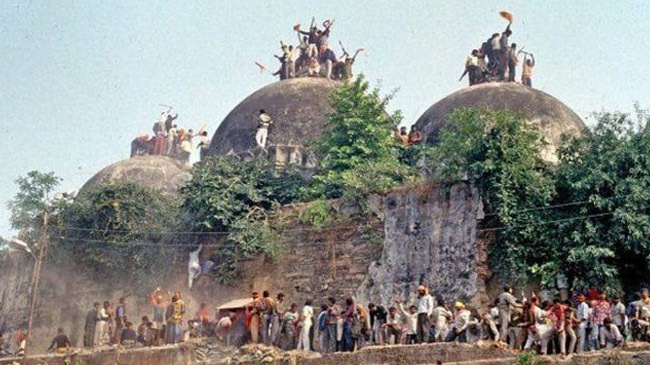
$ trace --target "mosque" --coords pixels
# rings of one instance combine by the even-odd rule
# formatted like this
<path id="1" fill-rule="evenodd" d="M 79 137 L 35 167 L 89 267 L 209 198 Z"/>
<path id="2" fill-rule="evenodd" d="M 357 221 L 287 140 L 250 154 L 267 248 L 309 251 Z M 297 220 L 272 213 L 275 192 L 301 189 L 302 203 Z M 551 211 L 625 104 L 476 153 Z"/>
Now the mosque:
<path id="1" fill-rule="evenodd" d="M 275 82 L 254 92 L 235 107 L 220 124 L 212 139 L 206 155 L 227 156 L 244 159 L 262 154 L 271 158 L 279 165 L 291 163 L 306 169 L 313 169 L 317 163 L 313 154 L 308 149 L 310 143 L 328 129 L 328 115 L 332 110 L 328 102 L 330 92 L 343 83 L 323 78 L 294 78 Z M 557 160 L 555 152 L 560 143 L 563 133 L 573 137 L 587 128 L 581 118 L 562 102 L 543 91 L 512 82 L 491 82 L 466 87 L 451 94 L 432 104 L 419 118 L 415 124 L 423 134 L 425 143 L 433 145 L 438 142 L 438 135 L 445 126 L 446 116 L 457 108 L 468 107 L 510 111 L 523 114 L 529 122 L 538 127 L 547 144 L 541 154 L 546 161 L 553 162 Z M 172 193 L 189 180 L 188 170 L 172 158 L 161 156 L 139 156 L 115 163 L 101 170 L 84 185 L 82 191 L 99 183 L 118 182 L 136 182 L 150 187 L 159 188 L 168 193 Z M 273 118 L 274 122 L 266 148 L 262 149 L 256 144 L 255 134 L 258 127 L 257 116 L 258 109 L 265 109 Z"/>

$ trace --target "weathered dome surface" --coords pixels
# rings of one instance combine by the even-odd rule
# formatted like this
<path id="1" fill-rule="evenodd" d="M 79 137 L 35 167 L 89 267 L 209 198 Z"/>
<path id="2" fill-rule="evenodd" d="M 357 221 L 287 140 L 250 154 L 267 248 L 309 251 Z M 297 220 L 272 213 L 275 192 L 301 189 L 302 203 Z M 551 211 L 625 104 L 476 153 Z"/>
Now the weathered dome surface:
<path id="1" fill-rule="evenodd" d="M 281 145 L 298 145 L 307 146 L 309 142 L 318 137 L 327 126 L 328 122 L 328 116 L 332 111 L 329 101 L 329 96 L 333 88 L 342 84 L 323 78 L 293 78 L 273 83 L 258 90 L 246 98 L 229 113 L 219 126 L 212 139 L 208 154 L 213 155 L 225 155 L 232 151 L 236 153 L 253 150 L 257 148 L 255 137 L 258 126 L 259 109 L 263 109 L 273 118 L 273 124 L 270 129 L 266 146 Z"/>
<path id="2" fill-rule="evenodd" d="M 462 107 L 504 110 L 521 113 L 527 117 L 530 122 L 537 126 L 548 145 L 542 153 L 543 159 L 553 162 L 558 161 L 555 152 L 560 144 L 562 134 L 578 136 L 586 127 L 578 115 L 556 98 L 542 91 L 516 83 L 486 83 L 468 87 L 453 93 L 434 104 L 419 118 L 416 124 L 425 137 L 427 143 L 434 144 L 438 142 L 438 135 L 446 123 L 446 116 L 454 110 Z"/>
<path id="3" fill-rule="evenodd" d="M 125 183 L 129 182 L 139 184 L 143 186 L 162 190 L 165 194 L 176 195 L 181 187 L 191 179 L 191 175 L 187 169 L 183 167 L 182 163 L 172 158 L 163 156 L 138 156 L 123 160 L 108 166 L 100 171 L 84 184 L 80 192 L 86 191 L 98 185 L 110 183 Z"/>

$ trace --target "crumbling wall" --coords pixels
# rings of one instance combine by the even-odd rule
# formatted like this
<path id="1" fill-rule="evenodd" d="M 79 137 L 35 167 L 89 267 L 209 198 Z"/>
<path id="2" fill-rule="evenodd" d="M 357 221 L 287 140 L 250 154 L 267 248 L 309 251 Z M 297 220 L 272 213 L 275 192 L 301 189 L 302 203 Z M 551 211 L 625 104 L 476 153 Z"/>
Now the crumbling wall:
<path id="1" fill-rule="evenodd" d="M 392 303 L 397 294 L 407 299 L 415 292 L 418 285 L 423 284 L 427 285 L 433 294 L 440 294 L 447 300 L 462 298 L 478 301 L 483 287 L 483 275 L 479 276 L 479 267 L 482 263 L 477 240 L 477 221 L 482 218 L 482 207 L 477 189 L 467 184 L 457 184 L 450 187 L 431 185 L 424 185 L 402 188 L 391 191 L 382 198 L 380 209 L 383 213 L 385 237 L 381 259 L 371 264 L 368 270 L 369 274 L 367 278 L 357 291 L 357 298 L 363 301 L 376 301 L 382 303 Z"/>
<path id="2" fill-rule="evenodd" d="M 268 288 L 276 293 L 280 291 L 286 294 L 289 301 L 302 305 L 306 299 L 313 299 L 316 304 L 330 296 L 334 296 L 340 299 L 353 296 L 356 290 L 366 278 L 368 267 L 373 260 L 377 260 L 382 249 L 383 235 L 383 224 L 379 221 L 363 222 L 346 220 L 336 222 L 330 227 L 319 229 L 303 225 L 293 225 L 281 260 L 276 263 L 264 262 L 257 260 L 246 263 L 243 267 L 246 276 L 251 277 L 248 284 L 250 290 Z"/>
<path id="3" fill-rule="evenodd" d="M 390 304 L 397 293 L 411 294 L 422 281 L 447 298 L 457 297 L 480 298 L 484 290 L 483 280 L 488 273 L 485 260 L 487 247 L 483 241 L 477 240 L 476 227 L 481 211 L 478 192 L 469 185 L 461 184 L 448 188 L 426 185 L 397 188 L 372 202 L 380 219 L 339 219 L 330 227 L 319 229 L 294 221 L 287 230 L 283 253 L 277 263 L 261 258 L 241 262 L 239 276 L 231 285 L 220 285 L 213 277 L 201 276 L 192 289 L 187 289 L 187 262 L 190 249 L 182 246 L 161 249 L 158 263 L 148 272 L 123 272 L 119 271 L 95 273 L 71 260 L 64 262 L 45 261 L 32 337 L 32 353 L 44 352 L 59 327 L 64 327 L 74 345 L 82 345 L 85 315 L 95 301 L 109 300 L 115 305 L 121 296 L 127 297 L 127 317 L 134 323 L 139 323 L 142 315 L 153 315 L 148 296 L 156 286 L 172 291 L 181 290 L 188 307 L 188 320 L 203 301 L 213 308 L 230 300 L 248 297 L 252 291 L 285 292 L 288 301 L 302 305 L 306 299 L 313 299 L 316 305 L 327 296 L 333 295 L 341 300 L 352 295 L 360 302 L 374 301 Z M 30 283 L 34 260 L 22 253 L 12 253 L 0 258 L 0 325 L 11 338 L 19 327 L 26 327 Z M 204 249 L 201 255 L 207 255 L 209 250 Z"/>
<path id="4" fill-rule="evenodd" d="M 127 297 L 127 318 L 135 324 L 139 323 L 142 315 L 153 315 L 148 295 L 158 286 L 171 291 L 180 290 L 188 307 L 188 319 L 195 314 L 202 302 L 213 308 L 230 300 L 248 297 L 252 291 L 270 290 L 274 294 L 283 291 L 287 296 L 287 301 L 302 305 L 306 299 L 319 300 L 333 294 L 340 298 L 351 296 L 364 279 L 368 265 L 380 256 L 381 244 L 372 244 L 363 239 L 370 229 L 382 233 L 381 224 L 377 222 L 368 226 L 350 222 L 330 229 L 317 230 L 307 226 L 302 231 L 293 226 L 285 244 L 283 255 L 277 262 L 271 262 L 262 258 L 241 262 L 240 275 L 231 285 L 218 284 L 214 277 L 201 276 L 190 291 L 187 287 L 187 263 L 190 249 L 183 247 L 168 248 L 160 252 L 159 264 L 153 265 L 154 269 L 147 272 L 95 272 L 77 264 L 73 259 L 64 263 L 45 260 L 31 339 L 31 354 L 44 352 L 59 327 L 63 327 L 74 345 L 82 346 L 85 316 L 95 301 L 102 302 L 107 299 L 116 307 L 119 297 Z M 26 329 L 33 264 L 31 256 L 15 251 L 0 258 L 0 329 L 12 339 L 19 328 Z"/>

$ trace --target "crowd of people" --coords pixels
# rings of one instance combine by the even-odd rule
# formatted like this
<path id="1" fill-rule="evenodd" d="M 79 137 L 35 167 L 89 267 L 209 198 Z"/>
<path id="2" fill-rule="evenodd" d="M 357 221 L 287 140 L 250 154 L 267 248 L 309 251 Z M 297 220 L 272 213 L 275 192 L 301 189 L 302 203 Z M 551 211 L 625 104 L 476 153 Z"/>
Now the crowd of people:
<path id="1" fill-rule="evenodd" d="M 650 341 L 650 294 L 647 289 L 639 293 L 640 298 L 626 306 L 617 295 L 609 299 L 605 292 L 592 289 L 585 293 L 577 293 L 570 299 L 541 300 L 533 292 L 528 299 L 522 291 L 521 298 L 515 298 L 511 286 L 505 286 L 503 291 L 489 306 L 475 307 L 456 300 L 451 306 L 439 296 L 432 296 L 422 284 L 413 299 L 408 304 L 398 297 L 388 305 L 369 303 L 365 306 L 349 297 L 340 303 L 336 297 L 329 297 L 316 308 L 312 300 L 306 300 L 302 307 L 287 300 L 285 294 L 279 293 L 274 298 L 269 291 L 264 291 L 261 296 L 256 292 L 239 307 L 213 311 L 204 302 L 193 316 L 189 315 L 180 292 L 169 293 L 157 288 L 150 296 L 152 309 L 136 327 L 127 317 L 126 298 L 120 298 L 116 308 L 108 301 L 95 304 L 86 315 L 83 342 L 83 346 L 88 348 L 117 345 L 128 347 L 173 344 L 201 337 L 212 337 L 232 345 L 254 344 L 259 343 L 287 350 L 298 349 L 326 353 L 357 350 L 369 345 L 412 344 L 439 342 L 464 342 L 493 341 L 505 344 L 514 349 L 566 356 L 576 353 L 619 347 L 629 341 Z M 10 351 L 9 340 L 0 335 L 0 355 L 21 355 L 25 350 L 27 333 L 19 331 L 16 337 L 16 351 Z M 59 328 L 49 348 L 59 353 L 66 353 L 73 346 L 63 329 Z"/>
<path id="2" fill-rule="evenodd" d="M 197 137 L 200 141 L 196 147 L 200 149 L 202 155 L 209 146 L 210 142 L 207 131 L 201 130 L 197 133 L 192 129 L 179 128 L 176 122 L 178 115 L 171 108 L 161 113 L 158 119 L 153 125 L 153 137 L 146 134 L 139 136 L 131 142 L 131 157 L 146 155 L 157 155 L 168 156 L 179 160 L 186 164 L 189 164 L 190 155 L 194 150 L 193 140 Z"/>
<path id="3" fill-rule="evenodd" d="M 327 20 L 322 23 L 323 28 L 320 29 L 313 18 L 307 31 L 302 30 L 300 24 L 295 25 L 293 29 L 297 33 L 298 41 L 298 46 L 288 45 L 281 41 L 282 56 L 274 55 L 280 62 L 280 68 L 272 75 L 279 76 L 280 80 L 299 77 L 322 77 L 337 80 L 346 80 L 351 79 L 353 75 L 352 68 L 358 55 L 363 49 L 357 49 L 352 56 L 339 41 L 342 51 L 341 57 L 337 57 L 335 52 L 330 47 L 330 32 L 335 20 Z"/>
<path id="4" fill-rule="evenodd" d="M 605 292 L 592 290 L 562 301 L 559 297 L 549 301 L 542 301 L 533 293 L 528 300 L 524 295 L 518 300 L 512 293 L 512 288 L 507 285 L 492 305 L 482 308 L 474 307 L 457 300 L 450 306 L 439 296 L 435 297 L 429 294 L 425 286 L 419 286 L 415 302 L 406 305 L 399 297 L 389 307 L 372 303 L 364 306 L 349 298 L 341 305 L 332 296 L 321 304 L 318 312 L 314 309 L 312 301 L 307 300 L 300 311 L 295 303 L 287 305 L 282 293 L 274 300 L 267 291 L 261 299 L 255 292 L 246 310 L 246 324 L 249 342 L 277 346 L 285 350 L 298 349 L 311 350 L 317 347 L 320 352 L 353 351 L 367 345 L 404 344 L 439 342 L 461 342 L 474 343 L 484 340 L 506 343 L 512 348 L 526 351 L 533 350 L 541 354 L 556 354 L 564 356 L 585 351 L 619 347 L 627 341 L 650 341 L 650 298 L 648 290 L 643 290 L 639 300 L 625 306 L 617 296 L 609 300 Z"/>
<path id="5" fill-rule="evenodd" d="M 519 54 L 524 54 L 521 83 L 532 88 L 532 71 L 535 64 L 534 54 L 518 50 L 516 43 L 509 43 L 512 32 L 510 22 L 505 30 L 500 33 L 495 33 L 477 49 L 472 50 L 466 61 L 464 71 L 460 79 L 468 75 L 470 86 L 481 83 L 497 81 L 504 82 L 515 82 L 516 78 L 516 70 L 519 63 Z"/>

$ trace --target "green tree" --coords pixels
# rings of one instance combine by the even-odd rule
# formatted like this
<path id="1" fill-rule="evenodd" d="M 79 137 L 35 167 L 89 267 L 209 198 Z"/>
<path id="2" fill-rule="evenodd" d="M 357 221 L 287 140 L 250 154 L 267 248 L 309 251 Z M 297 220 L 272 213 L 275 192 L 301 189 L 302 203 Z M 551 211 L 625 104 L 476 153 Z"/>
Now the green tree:
<path id="1" fill-rule="evenodd" d="M 412 170 L 399 161 L 401 147 L 392 132 L 401 121 L 401 114 L 397 112 L 390 116 L 385 112 L 392 95 L 383 98 L 377 88 L 370 91 L 369 83 L 361 76 L 353 82 L 347 83 L 333 92 L 330 103 L 335 111 L 329 116 L 330 128 L 317 142 L 321 164 L 310 185 L 302 189 L 303 197 L 308 200 L 316 198 L 335 198 L 346 197 L 353 201 L 362 201 L 367 194 L 389 188 L 406 181 L 411 177 Z"/>
<path id="2" fill-rule="evenodd" d="M 561 149 L 557 180 L 558 202 L 579 202 L 556 210 L 556 219 L 566 219 L 558 226 L 556 260 L 578 287 L 596 285 L 616 291 L 624 290 L 629 294 L 649 283 L 650 269 L 650 134 L 646 127 L 648 118 L 642 112 L 636 121 L 627 114 L 617 113 L 603 113 L 598 116 L 597 126 L 583 137 L 570 141 Z M 578 220 L 573 217 L 587 217 Z"/>
<path id="3" fill-rule="evenodd" d="M 155 245 L 159 243 L 169 243 L 175 240 L 174 232 L 177 227 L 179 200 L 166 195 L 159 190 L 132 183 L 117 183 L 100 185 L 81 193 L 75 200 L 64 207 L 56 217 L 55 248 L 58 254 L 65 258 L 73 257 L 99 272 L 110 270 L 118 270 L 128 272 L 149 269 L 160 255 L 160 251 Z"/>
<path id="4" fill-rule="evenodd" d="M 535 267 L 547 263 L 553 249 L 547 245 L 548 229 L 542 224 L 549 216 L 548 212 L 534 208 L 548 205 L 555 195 L 554 180 L 551 172 L 539 155 L 544 142 L 535 128 L 528 124 L 523 116 L 504 111 L 497 111 L 474 109 L 458 109 L 452 113 L 440 135 L 440 142 L 431 153 L 430 164 L 435 177 L 449 183 L 469 181 L 480 189 L 486 213 L 483 225 L 494 237 L 490 250 L 491 267 L 504 278 L 513 281 L 524 281 L 531 274 L 536 274 Z"/>
<path id="5" fill-rule="evenodd" d="M 273 218 L 275 209 L 296 199 L 299 187 L 303 184 L 303 179 L 299 173 L 291 169 L 276 169 L 273 163 L 263 158 L 258 158 L 248 161 L 240 161 L 227 157 L 211 157 L 204 160 L 192 169 L 192 180 L 182 189 L 183 203 L 183 220 L 186 227 L 196 232 L 218 232 L 214 237 L 225 234 L 224 243 L 215 255 L 217 259 L 219 279 L 227 282 L 234 278 L 238 261 L 260 253 L 271 258 L 278 257 L 280 250 L 280 239 L 277 230 L 279 222 Z"/>
<path id="6" fill-rule="evenodd" d="M 25 176 L 20 176 L 16 181 L 18 188 L 18 192 L 13 199 L 9 201 L 7 205 L 11 213 L 11 228 L 19 230 L 20 239 L 30 242 L 34 242 L 38 240 L 42 233 L 44 218 L 44 214 L 53 210 L 53 194 L 61 179 L 52 172 L 48 173 L 42 173 L 38 171 L 31 171 Z"/>

